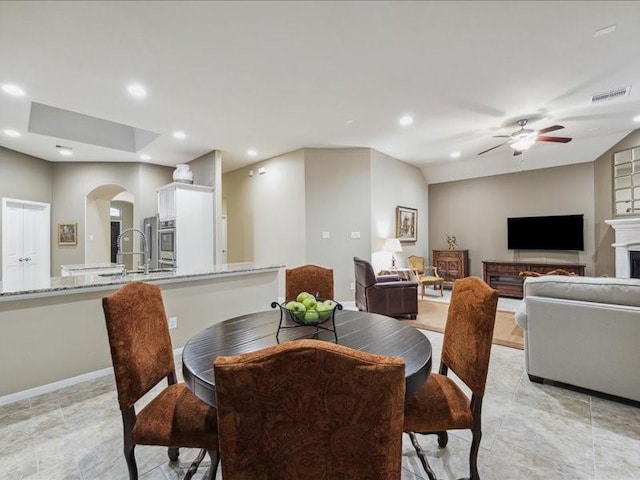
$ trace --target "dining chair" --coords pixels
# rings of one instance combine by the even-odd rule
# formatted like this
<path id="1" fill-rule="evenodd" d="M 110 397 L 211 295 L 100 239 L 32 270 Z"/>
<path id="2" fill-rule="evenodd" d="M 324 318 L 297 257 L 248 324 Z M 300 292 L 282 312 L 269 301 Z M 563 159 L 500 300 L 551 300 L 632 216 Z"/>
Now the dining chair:
<path id="1" fill-rule="evenodd" d="M 218 462 L 218 442 L 216 410 L 197 398 L 184 383 L 177 383 L 172 346 L 161 292 L 158 286 L 136 282 L 125 285 L 114 293 L 103 298 L 103 307 L 115 376 L 118 399 L 123 421 L 124 453 L 130 480 L 137 480 L 138 474 L 134 450 L 136 445 L 168 446 L 168 455 L 171 461 L 177 461 L 180 447 L 205 449 L 209 454 L 211 463 L 207 479 L 211 480 L 215 478 Z M 135 403 L 166 377 L 168 385 L 136 414 Z M 204 455 L 202 451 L 187 472 L 185 479 L 192 477 Z"/>
<path id="2" fill-rule="evenodd" d="M 444 279 L 438 273 L 438 268 L 434 266 L 426 266 L 424 257 L 411 255 L 407 259 L 408 265 L 413 271 L 416 279 L 421 286 L 422 298 L 424 298 L 427 286 L 439 287 L 440 295 L 443 296 L 443 289 Z"/>
<path id="3" fill-rule="evenodd" d="M 397 480 L 401 479 L 403 410 L 405 386 L 404 361 L 401 357 L 379 356 L 332 343 L 318 340 L 297 340 L 242 355 L 217 357 L 214 362 L 221 465 L 225 480 L 271 480 L 327 478 Z"/>
<path id="4" fill-rule="evenodd" d="M 406 401 L 405 408 L 404 431 L 408 433 L 422 464 L 431 480 L 436 478 L 417 439 L 416 434 L 437 434 L 439 447 L 446 447 L 448 440 L 447 430 L 468 429 L 472 430 L 472 440 L 469 458 L 471 480 L 479 480 L 477 458 L 482 435 L 481 426 L 482 403 L 485 391 L 498 299 L 498 292 L 490 287 L 478 277 L 468 277 L 455 281 L 452 293 L 444 335 L 439 373 L 432 373 L 425 384 Z M 470 400 L 457 383 L 448 376 L 449 369 L 472 391 Z"/>
<path id="5" fill-rule="evenodd" d="M 295 300 L 298 295 L 302 292 L 307 292 L 312 294 L 317 297 L 325 299 L 334 299 L 334 282 L 333 269 L 330 269 L 315 265 L 309 264 L 285 270 L 285 297 L 286 301 Z"/>

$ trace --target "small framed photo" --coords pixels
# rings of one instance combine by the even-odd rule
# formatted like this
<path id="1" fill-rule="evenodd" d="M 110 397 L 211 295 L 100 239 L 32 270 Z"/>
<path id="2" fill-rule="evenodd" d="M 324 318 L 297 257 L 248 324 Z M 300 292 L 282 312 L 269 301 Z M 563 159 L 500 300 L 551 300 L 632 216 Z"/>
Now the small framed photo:
<path id="1" fill-rule="evenodd" d="M 417 242 L 417 209 L 401 206 L 396 207 L 396 237 L 402 242 Z"/>
<path id="2" fill-rule="evenodd" d="M 77 223 L 64 223 L 62 224 L 58 224 L 58 245 L 77 245 Z"/>

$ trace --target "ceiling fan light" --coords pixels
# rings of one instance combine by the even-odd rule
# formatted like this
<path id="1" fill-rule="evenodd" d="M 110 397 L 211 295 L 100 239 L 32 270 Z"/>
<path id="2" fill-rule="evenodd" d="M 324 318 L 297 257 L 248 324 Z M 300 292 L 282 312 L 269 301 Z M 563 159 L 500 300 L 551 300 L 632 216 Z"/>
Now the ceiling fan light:
<path id="1" fill-rule="evenodd" d="M 527 137 L 523 137 L 510 144 L 510 147 L 515 150 L 519 151 L 523 151 L 529 149 L 535 142 L 535 138 Z"/>

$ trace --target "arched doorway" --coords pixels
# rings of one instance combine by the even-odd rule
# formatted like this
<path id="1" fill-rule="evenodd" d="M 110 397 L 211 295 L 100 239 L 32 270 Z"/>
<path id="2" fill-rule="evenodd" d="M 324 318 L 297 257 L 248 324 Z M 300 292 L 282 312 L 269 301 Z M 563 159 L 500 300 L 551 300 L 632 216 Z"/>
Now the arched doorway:
<path id="1" fill-rule="evenodd" d="M 85 263 L 90 264 L 112 262 L 115 239 L 120 232 L 135 225 L 134 212 L 134 195 L 121 186 L 113 184 L 99 186 L 87 194 L 85 213 L 86 220 L 85 237 Z M 122 259 L 127 269 L 132 269 L 134 260 L 130 256 L 126 256 Z M 127 251 L 133 251 L 132 244 L 130 243 L 123 247 Z M 133 236 L 123 238 L 124 243 L 133 241 Z M 111 237 L 115 232 L 115 238 Z"/>

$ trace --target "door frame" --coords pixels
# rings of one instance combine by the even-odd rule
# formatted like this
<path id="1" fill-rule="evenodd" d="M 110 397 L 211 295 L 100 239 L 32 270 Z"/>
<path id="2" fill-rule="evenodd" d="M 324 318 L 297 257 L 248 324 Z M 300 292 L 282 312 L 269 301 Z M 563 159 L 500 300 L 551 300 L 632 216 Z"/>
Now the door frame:
<path id="1" fill-rule="evenodd" d="M 43 251 L 42 254 L 42 264 L 46 266 L 47 277 L 51 277 L 51 205 L 48 203 L 25 200 L 3 197 L 2 200 L 2 279 L 5 279 L 6 275 L 5 269 L 7 264 L 7 254 L 5 250 L 5 246 L 7 242 L 8 228 L 6 209 L 10 206 L 19 205 L 27 205 L 38 210 L 44 211 L 44 231 L 49 232 L 41 241 Z"/>

